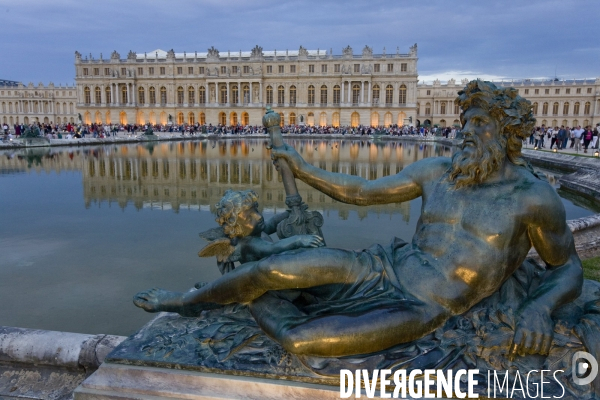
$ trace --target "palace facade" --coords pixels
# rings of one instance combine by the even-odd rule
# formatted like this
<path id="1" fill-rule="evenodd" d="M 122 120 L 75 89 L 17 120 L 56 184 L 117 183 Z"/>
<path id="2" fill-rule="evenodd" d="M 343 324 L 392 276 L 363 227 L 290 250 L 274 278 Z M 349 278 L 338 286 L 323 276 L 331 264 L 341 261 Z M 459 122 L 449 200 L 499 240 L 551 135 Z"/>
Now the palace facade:
<path id="1" fill-rule="evenodd" d="M 429 125 L 448 126 L 459 125 L 460 109 L 453 103 L 458 91 L 464 87 L 466 80 L 458 82 L 452 79 L 444 84 L 437 80 L 430 84 L 418 84 L 417 49 L 416 43 L 407 53 L 376 53 L 366 45 L 358 55 L 348 45 L 339 56 L 328 50 L 263 51 L 258 45 L 249 52 L 223 53 L 213 47 L 204 53 L 178 53 L 160 50 L 139 54 L 131 52 L 123 59 L 116 51 L 107 59 L 75 54 L 76 86 L 36 85 L 0 80 L 0 120 L 6 124 L 39 122 L 52 123 L 78 122 L 79 113 L 84 123 L 157 124 L 187 124 L 260 125 L 266 107 L 270 106 L 281 115 L 282 124 L 337 125 Z M 593 80 L 524 80 L 494 83 L 516 88 L 520 95 L 532 101 L 538 125 L 555 126 L 595 125 L 600 122 L 600 78 Z"/>

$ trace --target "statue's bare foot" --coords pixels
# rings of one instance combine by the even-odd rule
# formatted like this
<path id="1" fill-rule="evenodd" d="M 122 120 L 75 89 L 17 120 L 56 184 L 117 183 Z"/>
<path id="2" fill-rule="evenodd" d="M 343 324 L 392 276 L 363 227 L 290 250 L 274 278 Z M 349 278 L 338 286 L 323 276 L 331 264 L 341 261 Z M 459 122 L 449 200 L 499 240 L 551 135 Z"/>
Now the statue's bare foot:
<path id="1" fill-rule="evenodd" d="M 153 288 L 139 293 L 134 296 L 133 301 L 136 306 L 141 308 L 148 312 L 170 311 L 179 312 L 182 307 L 182 297 L 183 293 L 177 292 L 173 292 L 157 288 Z"/>

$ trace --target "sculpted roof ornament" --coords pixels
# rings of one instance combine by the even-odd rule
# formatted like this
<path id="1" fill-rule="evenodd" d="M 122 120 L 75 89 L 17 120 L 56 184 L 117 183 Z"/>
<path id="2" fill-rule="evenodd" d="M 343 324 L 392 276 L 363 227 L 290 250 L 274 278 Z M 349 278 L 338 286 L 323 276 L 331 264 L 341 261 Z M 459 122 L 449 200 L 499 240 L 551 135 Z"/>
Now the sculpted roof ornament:
<path id="1" fill-rule="evenodd" d="M 298 54 L 299 59 L 306 59 L 308 56 L 308 50 L 306 49 L 302 46 L 300 46 Z"/>
<path id="2" fill-rule="evenodd" d="M 366 44 L 362 52 L 363 59 L 364 58 L 371 58 L 373 54 L 373 52 L 372 48 L 367 45 Z"/>
<path id="3" fill-rule="evenodd" d="M 128 60 L 135 60 L 137 56 L 136 52 L 134 52 L 130 50 L 127 57 Z"/>
<path id="4" fill-rule="evenodd" d="M 120 58 L 120 54 L 115 50 L 114 50 L 111 55 L 111 60 L 119 60 Z"/>
<path id="5" fill-rule="evenodd" d="M 81 60 L 82 54 L 77 51 L 75 51 L 75 56 L 76 60 Z"/>
<path id="6" fill-rule="evenodd" d="M 263 48 L 260 46 L 256 45 L 251 51 L 251 57 L 250 55 L 251 60 L 259 60 L 263 59 Z"/>
<path id="7" fill-rule="evenodd" d="M 207 50 L 207 60 L 218 61 L 219 59 L 219 51 L 213 46 Z"/>
<path id="8" fill-rule="evenodd" d="M 168 59 L 174 59 L 175 57 L 175 53 L 173 49 L 172 49 L 168 51 L 166 57 Z"/>
<path id="9" fill-rule="evenodd" d="M 353 53 L 353 51 L 352 49 L 349 45 L 342 50 L 342 51 L 344 58 L 348 58 L 352 57 Z"/>
<path id="10" fill-rule="evenodd" d="M 414 45 L 410 47 L 410 54 L 411 56 L 415 56 L 416 58 L 417 54 L 417 43 L 414 44 Z"/>

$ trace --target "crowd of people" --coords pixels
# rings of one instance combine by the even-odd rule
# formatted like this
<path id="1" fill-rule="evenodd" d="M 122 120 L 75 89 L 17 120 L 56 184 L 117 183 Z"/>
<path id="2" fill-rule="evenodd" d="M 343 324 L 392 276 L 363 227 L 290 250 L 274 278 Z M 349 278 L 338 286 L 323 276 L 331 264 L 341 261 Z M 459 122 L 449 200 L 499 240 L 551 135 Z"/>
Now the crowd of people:
<path id="1" fill-rule="evenodd" d="M 574 127 L 547 127 L 544 125 L 536 127 L 532 131 L 528 142 L 536 148 L 545 148 L 549 141 L 549 149 L 555 148 L 558 150 L 568 149 L 573 149 L 578 152 L 583 150 L 583 153 L 587 153 L 590 147 L 598 149 L 600 144 L 599 133 L 600 135 L 600 123 L 593 128 L 589 125 L 584 128 L 580 126 Z"/>
<path id="2" fill-rule="evenodd" d="M 202 134 L 212 134 L 223 135 L 232 134 L 241 135 L 266 134 L 263 125 L 234 125 L 230 126 L 220 125 L 201 125 L 197 123 L 192 125 L 182 124 L 154 124 L 74 124 L 70 123 L 62 124 L 46 124 L 36 123 L 31 125 L 16 124 L 11 128 L 7 124 L 3 125 L 4 136 L 5 140 L 11 137 L 20 137 L 27 128 L 37 127 L 41 135 L 52 139 L 93 137 L 94 138 L 105 138 L 121 134 L 160 133 L 167 133 L 185 136 L 194 136 Z M 297 134 L 326 134 L 356 135 L 365 136 L 380 135 L 403 136 L 408 135 L 425 137 L 438 136 L 443 136 L 447 138 L 455 138 L 460 130 L 455 127 L 421 127 L 393 125 L 387 127 L 381 126 L 336 126 L 283 125 L 282 133 Z"/>

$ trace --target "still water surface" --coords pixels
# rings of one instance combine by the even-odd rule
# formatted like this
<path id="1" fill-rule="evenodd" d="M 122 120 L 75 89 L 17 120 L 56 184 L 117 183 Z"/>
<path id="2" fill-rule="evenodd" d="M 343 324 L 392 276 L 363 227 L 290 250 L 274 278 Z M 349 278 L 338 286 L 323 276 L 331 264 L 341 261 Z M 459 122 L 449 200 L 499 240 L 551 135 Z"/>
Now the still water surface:
<path id="1" fill-rule="evenodd" d="M 188 290 L 195 282 L 213 280 L 219 276 L 215 260 L 196 256 L 204 243 L 198 236 L 199 232 L 217 226 L 211 211 L 226 189 L 252 189 L 258 192 L 260 207 L 266 218 L 285 209 L 283 186 L 273 166 L 264 140 L 246 140 L 179 142 L 163 143 L 154 146 L 136 145 L 3 151 L 0 156 L 0 325 L 89 333 L 130 335 L 153 316 L 133 306 L 131 299 L 136 292 L 155 286 L 181 291 Z M 375 243 L 387 243 L 394 235 L 409 241 L 412 236 L 420 211 L 421 201 L 372 207 L 350 206 L 337 202 L 299 182 L 299 191 L 309 207 L 322 212 L 325 219 L 323 230 L 328 246 L 359 249 Z M 396 142 L 381 144 L 362 141 L 289 140 L 291 144 L 313 165 L 332 171 L 354 174 L 373 179 L 396 173 L 408 164 L 426 157 L 451 155 L 453 149 L 440 145 Z M 593 214 L 564 200 L 568 220 Z"/>

